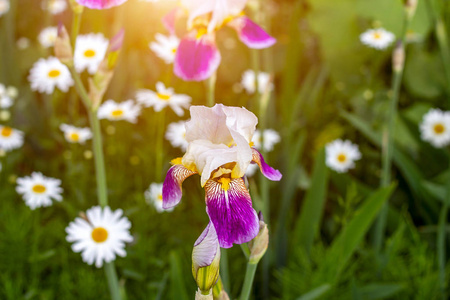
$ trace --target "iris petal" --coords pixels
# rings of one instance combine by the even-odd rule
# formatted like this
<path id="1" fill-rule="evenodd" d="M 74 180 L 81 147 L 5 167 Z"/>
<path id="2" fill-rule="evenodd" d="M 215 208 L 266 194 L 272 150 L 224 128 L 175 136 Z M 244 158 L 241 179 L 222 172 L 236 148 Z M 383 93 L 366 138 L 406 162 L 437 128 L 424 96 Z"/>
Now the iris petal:
<path id="1" fill-rule="evenodd" d="M 252 206 L 251 198 L 242 178 L 232 180 L 226 186 L 214 180 L 210 180 L 205 184 L 207 212 L 216 230 L 219 241 L 220 247 L 225 248 L 229 248 L 236 244 L 240 244 L 251 241 L 259 232 L 259 220 L 257 215 Z"/>
<path id="2" fill-rule="evenodd" d="M 277 170 L 271 167 L 267 164 L 266 164 L 264 159 L 260 152 L 258 151 L 254 148 L 252 148 L 252 161 L 256 163 L 259 167 L 264 176 L 270 180 L 274 181 L 278 181 L 282 179 L 282 174 Z"/>
<path id="3" fill-rule="evenodd" d="M 91 9 L 107 9 L 116 6 L 120 5 L 126 2 L 128 0 L 76 0 L 79 4 L 87 7 Z"/>
<path id="4" fill-rule="evenodd" d="M 237 32 L 240 40 L 250 48 L 255 49 L 261 49 L 270 47 L 276 43 L 276 39 L 271 36 L 263 29 L 255 23 L 250 19 L 246 17 L 239 17 L 229 23 Z"/>
<path id="5" fill-rule="evenodd" d="M 178 164 L 173 166 L 168 170 L 163 186 L 162 196 L 163 198 L 163 209 L 169 209 L 175 206 L 180 202 L 182 195 L 182 188 L 181 186 L 184 180 L 190 176 L 197 173 L 185 168 L 182 164 Z"/>
<path id="6" fill-rule="evenodd" d="M 221 60 L 221 56 L 215 44 L 214 37 L 209 35 L 205 35 L 199 38 L 192 36 L 185 37 L 180 43 L 176 53 L 174 64 L 174 73 L 183 80 L 190 81 L 201 81 L 210 77 L 217 69 Z"/>

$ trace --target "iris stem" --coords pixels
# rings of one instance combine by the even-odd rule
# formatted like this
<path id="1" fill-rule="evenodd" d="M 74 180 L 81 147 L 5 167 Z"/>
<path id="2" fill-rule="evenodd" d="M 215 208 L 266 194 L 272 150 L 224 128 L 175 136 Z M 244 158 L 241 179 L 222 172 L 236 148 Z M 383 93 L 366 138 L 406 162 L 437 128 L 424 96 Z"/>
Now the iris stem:
<path id="1" fill-rule="evenodd" d="M 209 107 L 213 107 L 215 103 L 215 92 L 216 80 L 217 76 L 215 71 L 208 80 L 207 78 L 206 84 L 207 86 L 207 104 Z"/>
<path id="2" fill-rule="evenodd" d="M 240 300 L 248 300 L 249 298 L 252 287 L 258 263 L 249 263 L 251 262 L 247 263 L 247 267 L 244 282 L 241 293 Z"/>
<path id="3" fill-rule="evenodd" d="M 247 243 L 242 243 L 244 244 L 240 244 L 242 250 L 247 260 L 248 259 L 249 259 L 251 253 L 249 247 Z"/>
<path id="4" fill-rule="evenodd" d="M 220 268 L 220 274 L 224 288 L 227 291 L 229 291 L 230 285 L 229 273 L 228 264 L 228 250 L 224 248 L 221 249 Z"/>
<path id="5" fill-rule="evenodd" d="M 73 16 L 71 32 L 71 42 L 73 49 L 74 49 L 76 42 L 77 37 L 80 30 L 81 22 L 82 10 L 78 11 L 80 12 L 74 12 Z"/>
<path id="6" fill-rule="evenodd" d="M 403 76 L 405 61 L 403 56 L 400 66 L 393 66 L 393 74 L 391 91 L 392 95 L 389 107 L 388 116 L 387 127 L 384 129 L 382 139 L 382 163 L 381 186 L 385 187 L 390 185 L 391 181 L 392 163 L 394 147 L 395 123 L 398 111 L 398 103 L 401 84 Z M 376 221 L 373 239 L 373 245 L 376 253 L 379 253 L 383 244 L 384 236 L 388 211 L 388 203 L 385 203 L 378 216 Z M 405 13 L 403 31 L 398 42 L 397 47 L 405 47 L 406 34 L 412 18 L 407 15 L 406 10 Z M 396 50 L 394 50 L 394 55 L 396 54 Z"/>
<path id="7" fill-rule="evenodd" d="M 107 185 L 106 176 L 101 129 L 99 120 L 97 116 L 97 111 L 92 109 L 92 102 L 79 76 L 72 66 L 70 69 L 75 82 L 75 87 L 87 110 L 90 122 L 91 129 L 93 133 L 93 148 L 96 173 L 97 189 L 98 201 L 101 206 L 104 207 L 108 205 Z M 114 266 L 114 262 L 106 263 L 104 267 L 112 300 L 121 300 L 122 298 L 120 292 L 117 274 Z"/>

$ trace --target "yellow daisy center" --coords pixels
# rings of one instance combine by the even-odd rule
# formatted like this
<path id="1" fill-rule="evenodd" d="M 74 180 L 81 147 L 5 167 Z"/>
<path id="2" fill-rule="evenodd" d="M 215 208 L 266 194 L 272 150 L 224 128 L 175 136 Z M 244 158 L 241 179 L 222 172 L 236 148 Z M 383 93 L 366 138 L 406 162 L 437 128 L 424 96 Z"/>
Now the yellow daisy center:
<path id="1" fill-rule="evenodd" d="M 85 57 L 90 58 L 94 57 L 96 54 L 96 52 L 94 50 L 90 49 L 89 49 L 85 51 L 84 54 Z"/>
<path id="2" fill-rule="evenodd" d="M 445 127 L 442 124 L 438 123 L 439 124 L 435 124 L 433 128 L 434 132 L 437 134 L 441 134 L 445 131 Z"/>
<path id="3" fill-rule="evenodd" d="M 172 51 L 174 54 L 175 52 L 176 54 L 177 48 L 173 48 Z"/>
<path id="4" fill-rule="evenodd" d="M 382 35 L 378 32 L 376 32 L 373 34 L 373 38 L 377 40 L 380 39 L 381 39 Z"/>
<path id="5" fill-rule="evenodd" d="M 123 115 L 123 110 L 119 109 L 112 111 L 111 114 L 113 117 L 119 117 Z"/>
<path id="6" fill-rule="evenodd" d="M 77 142 L 79 141 L 80 137 L 78 133 L 74 132 L 70 134 L 70 140 Z"/>
<path id="7" fill-rule="evenodd" d="M 95 228 L 94 228 L 91 235 L 93 240 L 97 243 L 102 243 L 106 241 L 108 237 L 108 232 L 105 228 L 101 227 L 97 227 Z"/>
<path id="8" fill-rule="evenodd" d="M 342 163 L 344 163 L 347 159 L 346 155 L 344 154 L 339 154 L 337 158 L 338 161 Z"/>
<path id="9" fill-rule="evenodd" d="M 159 201 L 163 201 L 163 199 L 162 194 L 158 194 L 157 199 Z"/>
<path id="10" fill-rule="evenodd" d="M 157 93 L 157 97 L 161 100 L 166 101 L 170 100 L 171 96 L 167 94 Z"/>
<path id="11" fill-rule="evenodd" d="M 3 127 L 1 131 L 0 130 L 0 135 L 4 137 L 6 137 L 6 138 L 11 136 L 13 132 L 13 129 L 9 127 Z"/>
<path id="12" fill-rule="evenodd" d="M 34 185 L 32 189 L 34 193 L 36 193 L 40 194 L 44 193 L 47 189 L 44 185 L 39 184 L 35 184 L 37 185 Z"/>
<path id="13" fill-rule="evenodd" d="M 55 69 L 51 70 L 48 73 L 48 77 L 52 78 L 56 78 L 60 76 L 61 72 L 59 70 Z"/>

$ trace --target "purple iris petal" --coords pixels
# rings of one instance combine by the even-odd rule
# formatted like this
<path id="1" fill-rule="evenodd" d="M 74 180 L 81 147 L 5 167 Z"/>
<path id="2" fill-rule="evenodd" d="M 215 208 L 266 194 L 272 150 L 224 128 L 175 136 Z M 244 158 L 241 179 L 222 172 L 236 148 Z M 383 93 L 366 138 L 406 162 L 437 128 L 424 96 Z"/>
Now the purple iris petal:
<path id="1" fill-rule="evenodd" d="M 278 181 L 282 179 L 282 174 L 277 170 L 271 167 L 267 164 L 266 164 L 264 159 L 260 152 L 258 151 L 254 148 L 252 148 L 252 161 L 256 163 L 260 168 L 260 169 L 264 176 L 270 180 L 274 181 Z"/>
<path id="2" fill-rule="evenodd" d="M 175 206 L 180 202 L 182 195 L 182 188 L 181 186 L 184 180 L 190 176 L 197 173 L 185 168 L 183 165 L 179 164 L 171 167 L 168 171 L 165 179 L 163 185 L 162 198 L 163 196 L 163 208 L 167 209 L 171 208 Z"/>
<path id="3" fill-rule="evenodd" d="M 220 251 L 216 231 L 211 221 L 197 240 L 194 245 L 193 255 L 192 256 L 194 264 L 198 267 L 206 267 L 210 265 L 215 258 L 218 251 Z"/>
<path id="4" fill-rule="evenodd" d="M 256 49 L 260 49 L 267 48 L 275 44 L 276 39 L 271 36 L 263 29 L 255 23 L 250 19 L 246 17 L 239 17 L 229 24 L 234 28 L 235 28 L 239 36 L 239 39 L 250 48 Z"/>
<path id="5" fill-rule="evenodd" d="M 251 241 L 259 232 L 259 220 L 257 215 L 252 206 L 251 198 L 242 178 L 234 179 L 225 186 L 214 180 L 210 180 L 205 184 L 207 212 L 216 230 L 219 241 L 220 247 L 225 248 L 229 248 L 236 244 L 240 244 Z"/>
<path id="6" fill-rule="evenodd" d="M 190 36 L 186 37 L 181 41 L 177 50 L 174 65 L 174 72 L 177 76 L 186 81 L 201 81 L 210 77 L 217 69 L 221 60 L 221 56 L 215 44 L 213 37 L 206 35 L 202 36 L 204 37 L 198 38 Z"/>
<path id="7" fill-rule="evenodd" d="M 126 2 L 128 0 L 76 0 L 79 4 L 87 7 L 91 9 L 107 9 L 116 6 L 120 5 Z"/>

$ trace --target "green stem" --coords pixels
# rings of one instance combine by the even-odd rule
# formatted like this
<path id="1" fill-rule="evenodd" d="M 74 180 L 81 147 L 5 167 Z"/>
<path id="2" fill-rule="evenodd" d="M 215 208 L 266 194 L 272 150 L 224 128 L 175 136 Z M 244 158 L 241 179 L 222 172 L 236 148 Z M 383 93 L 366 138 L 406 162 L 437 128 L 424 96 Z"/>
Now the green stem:
<path id="1" fill-rule="evenodd" d="M 75 82 L 75 87 L 87 110 L 93 135 L 93 148 L 96 173 L 97 187 L 98 203 L 103 207 L 108 206 L 107 184 L 102 140 L 101 129 L 99 120 L 97 116 L 97 112 L 92 109 L 91 101 L 87 92 L 79 76 L 72 67 L 70 69 Z M 105 264 L 104 268 L 108 283 L 112 300 L 121 300 L 122 298 L 120 292 L 118 280 L 113 261 Z"/>
<path id="2" fill-rule="evenodd" d="M 228 264 L 228 250 L 224 248 L 221 249 L 220 266 L 220 274 L 224 288 L 226 291 L 230 291 L 230 282 Z"/>
<path id="3" fill-rule="evenodd" d="M 73 49 L 74 49 L 77 37 L 80 30 L 81 22 L 82 10 L 79 11 L 81 12 L 74 12 L 72 23 L 71 34 L 71 42 Z"/>
<path id="4" fill-rule="evenodd" d="M 253 283 L 257 267 L 257 263 L 252 263 L 248 262 L 244 282 L 241 293 L 240 300 L 248 300 L 249 298 Z"/>
<path id="5" fill-rule="evenodd" d="M 207 105 L 210 107 L 214 106 L 215 102 L 215 88 L 217 75 L 214 72 L 211 77 L 206 81 L 207 89 Z"/>
<path id="6" fill-rule="evenodd" d="M 446 234 L 445 230 L 446 228 L 446 222 L 448 211 L 448 204 L 444 204 L 441 209 L 439 220 L 437 240 L 437 251 L 439 268 L 439 272 L 440 286 L 442 295 L 442 299 L 447 299 L 446 294 L 446 274 L 445 270 L 446 264 L 446 242 L 445 244 Z"/>
<path id="7" fill-rule="evenodd" d="M 105 264 L 104 268 L 108 283 L 112 300 L 121 300 L 122 298 L 120 292 L 119 284 L 117 274 L 113 262 L 109 262 L 111 263 L 105 263 Z"/>
<path id="8" fill-rule="evenodd" d="M 404 67 L 404 57 L 401 66 L 394 66 L 392 82 L 392 97 L 390 103 L 388 114 L 388 119 L 387 126 L 384 130 L 382 140 L 382 163 L 381 186 L 385 187 L 390 185 L 391 181 L 392 162 L 394 147 L 395 124 L 398 107 L 398 102 Z M 380 212 L 376 221 L 373 239 L 374 248 L 376 253 L 380 252 L 383 243 L 388 211 L 388 203 L 385 203 Z M 411 21 L 409 17 L 405 16 L 403 30 L 399 42 L 404 48 L 407 30 Z"/>
<path id="9" fill-rule="evenodd" d="M 242 250 L 247 260 L 248 259 L 249 259 L 251 252 L 247 243 L 244 243 L 240 244 Z"/>
<path id="10" fill-rule="evenodd" d="M 157 118 L 158 123 L 155 125 L 157 129 L 156 153 L 155 172 L 155 180 L 159 182 L 161 181 L 162 172 L 163 160 L 164 151 L 163 148 L 163 143 L 165 127 L 165 115 L 166 113 L 164 109 L 163 111 L 159 112 L 159 118 Z"/>

